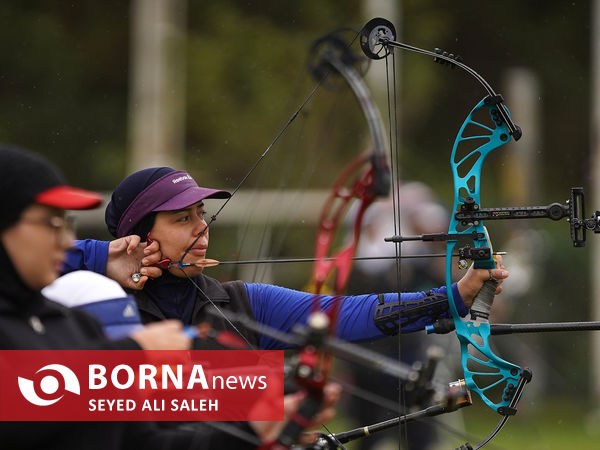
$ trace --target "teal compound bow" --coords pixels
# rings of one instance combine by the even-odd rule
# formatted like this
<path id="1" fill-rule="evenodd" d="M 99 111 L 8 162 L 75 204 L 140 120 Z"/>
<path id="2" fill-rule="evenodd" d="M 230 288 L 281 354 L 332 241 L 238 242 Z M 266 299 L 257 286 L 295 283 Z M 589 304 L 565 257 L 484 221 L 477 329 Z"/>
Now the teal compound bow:
<path id="1" fill-rule="evenodd" d="M 470 238 L 474 246 L 458 248 L 458 254 L 465 259 L 473 259 L 477 268 L 491 268 L 495 267 L 488 238 L 481 221 L 495 219 L 547 217 L 556 220 L 568 216 L 571 220 L 571 233 L 576 246 L 582 246 L 585 239 L 585 229 L 598 231 L 598 213 L 591 219 L 583 220 L 583 190 L 573 189 L 571 201 L 568 205 L 553 204 L 546 207 L 500 208 L 490 208 L 484 209 L 480 207 L 480 175 L 483 161 L 490 152 L 510 141 L 511 136 L 517 141 L 522 132 L 512 121 L 501 96 L 497 95 L 481 76 L 451 55 L 431 52 L 396 42 L 393 24 L 383 19 L 374 19 L 365 26 L 361 33 L 361 46 L 369 58 L 378 59 L 386 57 L 394 46 L 433 56 L 438 61 L 461 67 L 477 79 L 488 92 L 488 96 L 476 105 L 462 126 L 452 152 L 452 164 L 455 182 L 454 216 L 448 233 L 413 237 L 397 236 L 389 240 L 399 242 L 418 239 L 425 240 L 448 241 L 446 275 L 452 315 L 452 326 L 456 328 L 461 343 L 462 355 L 461 360 L 468 388 L 479 395 L 487 405 L 503 416 L 497 427 L 477 448 L 481 448 L 497 434 L 510 416 L 514 414 L 523 389 L 531 374 L 528 370 L 503 360 L 493 353 L 489 346 L 490 326 L 487 318 L 493 301 L 496 285 L 490 280 L 475 301 L 470 319 L 462 320 L 456 311 L 450 287 L 451 267 L 451 258 L 459 240 Z M 296 116 L 297 111 L 285 125 L 249 173 L 268 152 Z M 486 142 L 465 153 L 462 147 L 481 140 Z M 490 125 L 475 117 L 481 112 L 487 112 L 491 120 Z M 343 55 L 340 45 L 334 45 L 333 56 Z M 330 60 L 328 64 L 336 71 L 341 72 L 336 66 L 335 60 Z M 181 261 L 173 263 L 182 268 L 187 264 Z M 238 190 L 248 176 L 246 175 L 234 192 Z M 212 223 L 227 201 L 212 218 Z M 317 260 L 323 262 L 329 259 L 322 256 Z M 477 129 L 478 133 L 472 134 L 473 128 Z M 499 389 L 500 395 L 494 396 Z"/>
<path id="2" fill-rule="evenodd" d="M 453 213 L 448 233 L 413 236 L 395 236 L 385 240 L 399 243 L 410 240 L 437 241 L 446 241 L 446 284 L 452 319 L 440 322 L 429 328 L 427 332 L 447 332 L 455 329 L 461 348 L 461 364 L 468 389 L 478 395 L 485 404 L 502 416 L 497 426 L 476 448 L 481 448 L 497 435 L 510 416 L 514 415 L 525 386 L 532 378 L 531 371 L 504 360 L 494 353 L 488 339 L 492 333 L 488 319 L 498 284 L 491 276 L 474 300 L 469 317 L 461 318 L 455 306 L 451 287 L 452 271 L 452 257 L 459 242 L 469 241 L 469 245 L 457 249 L 461 259 L 458 264 L 466 265 L 466 259 L 473 260 L 475 268 L 492 269 L 497 267 L 492 255 L 491 243 L 483 224 L 484 220 L 539 218 L 561 219 L 566 217 L 570 225 L 571 237 L 575 247 L 584 247 L 586 230 L 600 232 L 600 215 L 598 211 L 589 219 L 584 218 L 584 196 L 582 188 L 571 188 L 571 197 L 566 205 L 555 203 L 545 206 L 497 208 L 482 208 L 480 194 L 481 171 L 485 158 L 492 152 L 510 141 L 512 137 L 516 142 L 521 137 L 522 131 L 512 120 L 501 95 L 497 94 L 483 77 L 462 62 L 459 57 L 437 49 L 433 52 L 395 41 L 396 33 L 393 24 L 385 19 L 377 18 L 368 22 L 361 32 L 361 48 L 370 59 L 382 59 L 393 53 L 395 47 L 431 56 L 438 62 L 463 69 L 477 80 L 487 92 L 487 96 L 476 105 L 464 121 L 454 143 L 450 160 L 454 183 Z M 468 443 L 460 448 L 473 448 Z"/>

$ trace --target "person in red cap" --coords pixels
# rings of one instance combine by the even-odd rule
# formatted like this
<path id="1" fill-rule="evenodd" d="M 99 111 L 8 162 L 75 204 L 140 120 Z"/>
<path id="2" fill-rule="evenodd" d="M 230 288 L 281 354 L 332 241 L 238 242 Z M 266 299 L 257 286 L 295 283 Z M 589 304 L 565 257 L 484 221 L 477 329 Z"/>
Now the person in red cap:
<path id="1" fill-rule="evenodd" d="M 0 219 L 0 350 L 107 349 L 189 349 L 190 340 L 182 331 L 180 323 L 173 321 L 153 325 L 134 332 L 130 338 L 110 342 L 105 339 L 100 324 L 85 312 L 75 308 L 70 309 L 46 299 L 39 291 L 58 277 L 67 250 L 72 246 L 74 236 L 65 217 L 65 209 L 90 209 L 100 205 L 101 199 L 98 194 L 68 186 L 58 171 L 44 159 L 27 151 L 0 145 L 0 191 L 5 193 L 4 209 Z M 14 449 L 91 449 L 140 448 L 151 449 L 230 448 L 245 444 L 227 435 L 215 436 L 210 443 L 202 436 L 192 432 L 159 430 L 153 423 L 79 422 L 76 427 L 64 422 L 0 422 L 0 447 Z"/>
<path id="2" fill-rule="evenodd" d="M 102 336 L 87 336 L 86 340 L 79 335 L 70 335 L 61 315 L 54 314 L 55 305 L 44 298 L 40 291 L 58 277 L 65 258 L 65 252 L 72 247 L 74 235 L 65 216 L 65 210 L 79 210 L 97 208 L 101 203 L 101 196 L 96 193 L 68 186 L 61 174 L 47 161 L 35 154 L 17 148 L 0 147 L 0 189 L 7 194 L 5 208 L 0 220 L 0 326 L 5 332 L 0 340 L 0 348 L 43 349 L 48 348 L 50 340 L 57 348 L 71 348 L 75 346 L 90 345 L 89 338 L 99 339 L 97 345 L 109 346 Z M 140 330 L 132 335 L 133 340 L 123 340 L 113 345 L 134 349 L 144 348 L 149 349 L 185 349 L 189 347 L 189 339 L 181 330 L 181 323 L 173 321 Z"/>

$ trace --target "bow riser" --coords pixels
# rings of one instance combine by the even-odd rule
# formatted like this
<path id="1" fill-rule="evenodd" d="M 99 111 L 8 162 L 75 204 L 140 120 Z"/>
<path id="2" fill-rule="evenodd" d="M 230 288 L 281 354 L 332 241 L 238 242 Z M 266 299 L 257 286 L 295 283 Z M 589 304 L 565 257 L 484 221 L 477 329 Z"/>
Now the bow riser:
<path id="1" fill-rule="evenodd" d="M 374 188 L 376 177 L 373 168 L 364 169 L 370 162 L 369 155 L 362 154 L 349 164 L 335 182 L 321 213 L 315 247 L 315 262 L 312 276 L 314 293 L 320 293 L 328 277 L 337 270 L 335 285 L 335 294 L 342 295 L 351 272 L 353 260 L 360 236 L 361 231 L 362 219 L 366 210 L 379 195 Z M 336 252 L 329 258 L 334 240 L 340 224 L 354 201 L 360 201 L 355 217 L 353 228 L 353 239 L 345 246 Z M 356 177 L 348 188 L 348 179 Z"/>
<path id="2" fill-rule="evenodd" d="M 493 353 L 489 344 L 490 326 L 485 314 L 465 319 L 461 318 L 455 306 L 451 288 L 452 272 L 452 255 L 458 240 L 454 239 L 447 242 L 446 276 L 448 296 L 451 310 L 461 348 L 461 361 L 467 386 L 471 390 L 479 395 L 489 407 L 499 412 L 504 410 L 511 403 L 521 376 L 521 368 L 500 358 Z M 510 140 L 506 123 L 500 119 L 499 112 L 496 105 L 488 105 L 485 98 L 477 104 L 463 123 L 454 144 L 451 161 L 455 190 L 453 210 L 458 211 L 465 208 L 478 208 L 480 204 L 480 184 L 483 162 L 488 154 L 505 144 Z M 475 248 L 491 248 L 483 224 L 478 221 L 466 224 L 452 217 L 448 234 L 464 234 L 481 233 L 482 239 L 471 239 Z M 477 310 L 477 304 L 484 303 L 483 309 L 489 313 L 497 284 L 491 284 L 487 286 L 488 298 L 475 300 L 473 309 Z M 475 268 L 492 269 L 496 266 L 492 257 L 474 261 Z M 492 123 L 489 125 L 473 119 L 482 110 L 488 110 Z M 484 141 L 481 145 L 462 154 L 462 146 Z M 502 389 L 502 394 L 498 395 L 498 389 Z"/>

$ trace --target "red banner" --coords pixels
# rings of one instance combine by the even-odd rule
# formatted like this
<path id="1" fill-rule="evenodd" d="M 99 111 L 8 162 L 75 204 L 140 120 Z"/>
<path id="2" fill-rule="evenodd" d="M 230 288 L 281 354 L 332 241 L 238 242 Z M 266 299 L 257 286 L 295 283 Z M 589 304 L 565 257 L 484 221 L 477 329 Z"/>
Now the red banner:
<path id="1" fill-rule="evenodd" d="M 0 421 L 45 421 L 49 420 L 72 421 L 172 420 L 183 421 L 283 420 L 283 351 L 262 351 L 240 350 L 212 351 L 88 351 L 61 350 L 45 351 L 37 350 L 19 351 L 0 351 Z"/>

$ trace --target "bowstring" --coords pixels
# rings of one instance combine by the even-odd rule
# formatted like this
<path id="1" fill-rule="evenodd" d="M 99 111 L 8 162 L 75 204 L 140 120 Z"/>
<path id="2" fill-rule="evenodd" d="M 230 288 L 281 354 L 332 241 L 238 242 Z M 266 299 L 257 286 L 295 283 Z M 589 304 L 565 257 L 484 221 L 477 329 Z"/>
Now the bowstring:
<path id="1" fill-rule="evenodd" d="M 235 331 L 245 342 L 251 350 L 257 350 L 257 348 L 249 342 L 249 341 L 219 307 L 215 303 L 200 287 L 195 281 L 192 277 L 191 278 L 181 266 L 179 268 L 185 276 L 192 284 L 204 299 L 208 301 L 211 305 L 218 313 Z"/>
<path id="2" fill-rule="evenodd" d="M 305 188 L 309 185 L 312 174 L 317 166 L 319 160 L 323 153 L 316 150 L 320 147 L 313 145 L 312 154 L 317 153 L 318 157 L 309 159 L 309 163 L 303 171 L 304 173 L 298 185 L 300 192 L 300 188 Z M 279 232 L 275 243 L 272 247 L 274 253 L 278 253 L 281 248 L 283 247 L 286 235 L 289 231 L 292 221 L 288 220 L 284 228 Z M 315 142 L 324 142 L 323 135 L 327 134 L 331 128 L 331 124 L 335 116 L 334 111 L 336 106 L 335 104 L 331 106 L 332 113 L 326 115 L 328 122 L 321 128 L 319 138 L 315 139 Z M 361 32 L 348 28 L 341 28 L 328 33 L 331 35 L 335 35 L 344 31 L 348 31 L 353 33 L 352 39 L 346 44 L 348 48 L 353 46 Z M 331 73 L 331 69 L 327 68 L 322 78 L 323 84 Z M 298 130 L 298 135 L 302 135 L 302 130 Z M 295 204 L 291 200 L 290 205 Z M 290 213 L 287 217 L 291 217 Z"/>
<path id="3" fill-rule="evenodd" d="M 214 215 L 212 215 L 209 221 L 194 240 L 184 252 L 179 261 L 175 262 L 175 265 L 193 285 L 197 290 L 211 305 L 235 332 L 247 343 L 250 348 L 255 349 L 246 338 L 233 323 L 213 301 L 187 273 L 184 269 L 184 259 L 202 236 L 206 233 L 213 222 L 215 222 L 218 216 L 225 207 L 231 200 L 250 176 L 253 173 L 290 126 L 298 116 L 300 112 L 310 101 L 323 83 L 327 73 L 323 78 L 316 83 L 298 107 L 279 130 L 276 134 L 274 138 L 243 177 L 232 192 L 230 197 L 224 202 Z"/>
<path id="4" fill-rule="evenodd" d="M 330 72 L 329 70 L 324 73 L 322 78 L 318 80 L 298 107 L 279 130 L 276 134 L 274 138 L 247 172 L 242 178 L 232 192 L 230 197 L 222 204 L 215 214 L 211 216 L 210 220 L 184 252 L 179 261 L 175 262 L 175 267 L 177 267 L 192 284 L 197 290 L 211 305 L 227 323 L 247 344 L 251 349 L 255 348 L 233 323 L 214 302 L 186 272 L 184 269 L 184 259 L 202 236 L 206 233 L 213 222 L 215 222 L 218 216 L 254 172 L 298 116 L 299 114 L 311 100 L 328 77 Z M 349 45 L 351 45 L 358 37 L 360 33 L 358 31 Z"/>
<path id="5" fill-rule="evenodd" d="M 318 152 L 319 146 L 312 144 L 312 156 L 303 170 L 304 173 L 299 182 L 296 195 L 294 199 L 290 199 L 287 214 L 288 219 L 286 223 L 277 234 L 271 247 L 271 254 L 279 254 L 284 246 L 286 238 L 292 225 L 293 212 L 292 207 L 300 197 L 300 192 L 309 186 L 313 175 L 324 152 Z M 329 121 L 321 129 L 318 137 L 314 142 L 324 142 L 324 136 L 330 128 L 330 123 L 336 114 L 332 113 L 326 115 Z M 298 130 L 298 136 L 302 134 L 303 130 Z M 336 105 L 332 105 L 331 109 L 334 110 Z M 299 146 L 299 139 L 296 141 Z M 275 208 L 275 203 L 272 207 Z M 307 122 L 301 122 L 304 124 Z"/>
<path id="6" fill-rule="evenodd" d="M 242 178 L 232 192 L 230 197 L 226 199 L 214 215 L 211 216 L 210 220 L 184 252 L 181 258 L 175 264 L 184 274 L 187 279 L 191 281 L 201 295 L 203 295 L 228 323 L 233 328 L 241 335 L 239 331 L 233 324 L 201 289 L 184 270 L 184 259 L 202 236 L 207 232 L 209 228 L 226 206 L 254 172 L 298 116 L 299 114 L 312 99 L 330 74 L 331 70 L 327 70 L 319 80 L 315 84 L 300 104 L 276 134 L 274 138 Z M 349 47 L 355 42 L 359 35 L 357 31 L 348 45 Z"/>
<path id="7" fill-rule="evenodd" d="M 392 186 L 393 224 L 395 235 L 401 235 L 400 172 L 400 157 L 398 123 L 398 112 L 396 76 L 396 62 L 394 49 L 390 47 L 391 65 L 387 56 L 385 59 L 387 104 L 388 114 L 388 128 L 390 147 L 390 156 L 392 176 Z M 395 242 L 395 252 L 396 278 L 398 301 L 401 300 L 402 283 L 401 264 L 402 254 L 401 243 Z M 398 381 L 398 396 L 399 414 L 406 411 L 406 395 L 402 381 Z M 406 422 L 404 424 L 400 423 L 398 429 L 399 441 L 408 449 L 408 426 Z M 398 331 L 398 360 L 402 361 L 401 330 L 401 323 L 399 320 Z"/>
<path id="8" fill-rule="evenodd" d="M 281 237 L 277 240 L 278 244 L 273 245 L 274 238 L 271 233 L 273 226 L 271 223 L 271 219 L 276 208 L 281 208 L 280 204 L 284 193 L 284 188 L 290 173 L 297 167 L 296 163 L 297 157 L 300 153 L 299 149 L 300 143 L 304 130 L 306 113 L 304 113 L 303 118 L 298 129 L 296 138 L 292 139 L 293 147 L 291 151 L 287 151 L 287 156 L 283 165 L 274 168 L 274 162 L 271 157 L 268 164 L 263 165 L 260 176 L 257 177 L 257 181 L 263 178 L 265 173 L 270 173 L 268 171 L 279 172 L 279 176 L 278 185 L 276 189 L 278 193 L 278 198 L 273 200 L 265 216 L 262 220 L 263 224 L 255 251 L 258 255 L 262 255 L 266 245 L 268 245 L 270 255 L 277 254 L 283 244 L 284 238 L 294 216 L 293 212 L 293 208 L 296 203 L 295 199 L 289 200 L 285 206 L 287 211 L 284 215 L 288 219 L 283 229 L 276 233 Z M 297 97 L 302 85 L 306 83 L 307 77 L 306 71 L 302 71 L 298 75 L 294 88 L 286 109 L 289 109 Z M 249 213 L 241 238 L 238 244 L 238 250 L 237 254 L 241 255 L 248 237 L 252 217 Z M 259 267 L 255 266 L 251 278 L 254 282 L 264 279 L 266 269 L 259 271 Z M 302 183 L 299 184 L 298 194 L 302 186 L 308 186 L 311 170 L 307 170 Z M 257 191 L 255 195 L 257 198 L 260 194 Z M 251 207 L 249 204 L 249 212 Z"/>
<path id="9" fill-rule="evenodd" d="M 296 202 L 290 199 L 285 206 L 287 211 L 284 215 L 288 218 L 281 228 L 272 239 L 270 250 L 270 254 L 277 254 L 283 246 L 294 218 L 293 210 L 293 206 Z M 308 187 L 315 169 L 320 159 L 323 155 L 323 152 L 316 151 L 322 146 L 311 144 L 313 157 L 309 159 L 308 165 L 304 166 L 304 174 L 299 181 L 295 200 L 299 197 L 302 190 Z M 283 195 L 284 182 L 288 179 L 286 175 L 290 167 L 293 167 L 294 158 L 288 158 L 286 161 L 286 167 L 278 169 L 281 172 L 278 190 Z M 331 107 L 331 113 L 325 115 L 329 122 L 320 128 L 320 137 L 314 141 L 318 143 L 323 141 L 323 137 L 331 127 L 331 123 L 336 115 L 333 111 L 335 110 L 335 103 Z M 268 231 L 271 226 L 268 219 L 264 221 L 264 225 L 259 242 L 258 249 L 260 254 L 264 246 Z M 341 29 L 332 31 L 329 35 L 336 35 L 344 31 L 350 31 L 354 34 L 352 38 L 346 45 L 349 49 L 355 42 L 361 32 L 351 29 L 343 28 Z M 300 142 L 300 137 L 303 133 L 303 128 L 298 131 L 298 138 L 294 140 L 296 148 L 291 151 L 292 156 L 301 153 L 297 150 Z M 332 73 L 332 69 L 328 67 L 319 79 L 319 83 L 324 84 Z M 277 201 L 273 201 L 269 211 L 269 218 L 276 207 L 281 209 Z M 258 272 L 258 267 L 255 267 L 252 279 L 256 281 Z M 300 123 L 304 124 L 307 122 L 303 121 Z"/>
<path id="10" fill-rule="evenodd" d="M 260 164 L 294 121 L 299 114 L 310 101 L 323 83 L 326 77 L 325 75 L 323 78 L 316 83 L 297 109 L 293 113 L 279 130 L 272 141 L 253 164 L 234 189 L 231 194 L 220 207 L 215 214 L 211 216 L 210 220 L 188 248 L 187 248 L 178 262 L 182 264 L 184 259 L 188 254 L 200 238 L 208 229 L 211 224 L 215 221 L 221 212 L 232 199 L 246 181 L 254 172 Z"/>

